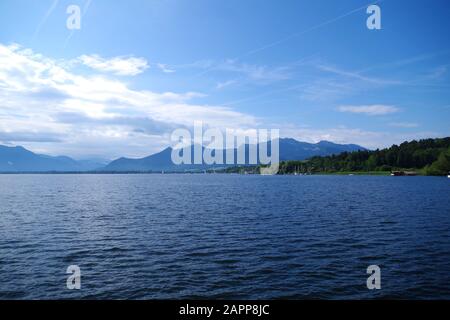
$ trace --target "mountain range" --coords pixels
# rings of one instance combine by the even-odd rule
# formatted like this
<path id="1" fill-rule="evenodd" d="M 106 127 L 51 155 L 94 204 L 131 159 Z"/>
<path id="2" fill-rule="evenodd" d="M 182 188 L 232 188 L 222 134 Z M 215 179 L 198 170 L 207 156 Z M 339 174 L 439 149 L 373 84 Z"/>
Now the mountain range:
<path id="1" fill-rule="evenodd" d="M 66 156 L 58 156 L 56 157 L 34 153 L 20 146 L 12 147 L 4 146 L 0 145 L 0 172 L 48 172 L 53 171 L 58 172 L 77 171 L 88 171 L 97 169 L 104 166 L 104 163 L 91 160 L 80 160 L 78 161 Z"/>
<path id="2" fill-rule="evenodd" d="M 237 164 L 227 165 L 208 165 L 205 163 L 188 165 L 184 164 L 180 165 L 174 165 L 171 159 L 172 149 L 169 147 L 158 153 L 143 158 L 137 159 L 121 158 L 113 161 L 100 170 L 111 171 L 177 171 L 200 170 L 211 168 L 221 168 L 235 166 Z M 283 139 L 279 139 L 279 150 L 280 161 L 291 160 L 304 160 L 316 156 L 323 156 L 335 154 L 339 154 L 343 152 L 349 152 L 366 149 L 360 146 L 351 144 L 347 145 L 336 144 L 328 141 L 324 141 L 314 144 L 303 142 L 288 138 Z M 245 148 L 245 153 L 246 165 L 250 165 L 249 160 L 249 145 L 244 145 L 239 148 Z M 194 146 L 191 146 L 191 163 L 194 163 Z M 234 159 L 237 159 L 238 149 L 233 149 Z M 226 150 L 221 150 L 224 161 L 226 158 Z M 270 141 L 268 144 L 268 151 L 271 147 Z M 256 161 L 259 163 L 259 156 Z M 206 150 L 203 146 L 202 151 Z"/>
<path id="3" fill-rule="evenodd" d="M 174 165 L 171 158 L 172 150 L 170 147 L 152 155 L 140 159 L 120 158 L 107 164 L 102 162 L 90 160 L 75 160 L 69 157 L 63 156 L 51 156 L 34 153 L 20 146 L 14 147 L 4 146 L 0 145 L 0 172 L 77 172 L 98 171 L 109 172 L 152 171 L 175 171 L 198 170 L 215 167 L 227 167 L 223 165 L 210 166 L 204 163 L 196 165 Z M 304 160 L 316 156 L 324 156 L 367 149 L 356 144 L 338 144 L 326 141 L 322 141 L 314 144 L 310 143 L 302 142 L 289 138 L 279 139 L 280 160 Z M 246 159 L 248 164 L 249 146 L 245 145 L 240 147 L 245 149 Z M 238 149 L 234 149 L 234 155 L 236 160 Z M 191 153 L 193 158 L 193 153 L 194 146 L 191 146 Z"/>

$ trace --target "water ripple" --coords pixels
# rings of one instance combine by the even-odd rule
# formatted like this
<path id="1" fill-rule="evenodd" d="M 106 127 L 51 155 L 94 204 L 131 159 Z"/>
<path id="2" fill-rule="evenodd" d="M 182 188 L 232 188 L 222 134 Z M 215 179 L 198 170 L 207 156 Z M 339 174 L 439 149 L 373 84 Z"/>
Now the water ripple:
<path id="1" fill-rule="evenodd" d="M 305 177 L 274 177 L 222 175 L 0 175 L 0 299 L 147 299 L 181 298 L 250 299 L 309 299 L 450 298 L 450 185 L 448 179 L 421 177 L 406 178 L 309 176 Z M 377 263 L 382 269 L 382 291 L 369 291 L 366 287 L 366 267 Z M 71 264 L 80 265 L 82 272 L 82 290 L 66 290 L 66 269 Z"/>

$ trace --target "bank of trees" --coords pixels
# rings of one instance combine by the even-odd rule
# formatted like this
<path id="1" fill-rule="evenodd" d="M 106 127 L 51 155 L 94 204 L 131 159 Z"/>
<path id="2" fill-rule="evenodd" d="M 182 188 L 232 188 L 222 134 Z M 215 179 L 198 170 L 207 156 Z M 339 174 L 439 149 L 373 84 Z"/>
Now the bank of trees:
<path id="1" fill-rule="evenodd" d="M 370 151 L 345 152 L 341 154 L 323 157 L 314 157 L 306 161 L 291 161 L 283 162 L 280 167 L 280 173 L 284 174 L 297 172 L 300 173 L 317 173 L 322 172 L 327 173 L 346 172 L 369 171 L 416 170 L 428 175 L 446 175 L 450 170 L 450 137 L 438 139 L 426 139 L 418 141 L 405 142 L 399 145 L 395 145 L 386 149 Z"/>

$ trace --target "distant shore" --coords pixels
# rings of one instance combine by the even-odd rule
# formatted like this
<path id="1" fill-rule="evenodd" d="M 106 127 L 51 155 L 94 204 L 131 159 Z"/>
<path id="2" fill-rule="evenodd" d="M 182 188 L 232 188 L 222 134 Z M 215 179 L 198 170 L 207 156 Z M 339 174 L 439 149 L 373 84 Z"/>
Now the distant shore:
<path id="1" fill-rule="evenodd" d="M 148 175 L 152 174 L 161 175 L 184 175 L 191 174 L 200 175 L 204 174 L 211 175 L 259 175 L 259 173 L 253 172 L 223 172 L 218 171 L 214 172 L 202 172 L 198 171 L 192 172 L 164 172 L 142 171 L 133 171 L 125 172 L 113 171 L 109 172 L 103 171 L 94 171 L 72 172 L 63 172 L 53 171 L 51 172 L 0 172 L 0 175 L 108 175 L 133 175 L 144 174 Z M 300 173 L 296 174 L 290 173 L 276 174 L 279 176 L 391 176 L 391 172 L 385 171 L 361 171 L 353 172 L 348 171 L 344 172 L 324 172 L 306 173 L 308 174 Z M 418 173 L 417 176 L 427 176 L 427 175 Z"/>

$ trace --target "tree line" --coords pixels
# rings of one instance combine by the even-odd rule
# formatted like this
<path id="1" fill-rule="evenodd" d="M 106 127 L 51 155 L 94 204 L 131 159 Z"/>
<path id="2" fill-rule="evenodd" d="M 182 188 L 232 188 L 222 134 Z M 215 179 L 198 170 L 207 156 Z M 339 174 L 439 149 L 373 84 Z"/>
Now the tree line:
<path id="1" fill-rule="evenodd" d="M 447 138 L 427 139 L 416 141 L 405 142 L 399 145 L 394 145 L 389 148 L 370 151 L 368 150 L 352 152 L 346 152 L 336 155 L 316 157 L 303 161 L 285 161 L 280 164 L 280 174 L 303 173 L 328 173 L 351 172 L 369 172 L 367 171 L 381 172 L 401 170 L 414 170 L 426 175 L 447 175 L 450 171 L 450 137 Z"/>

